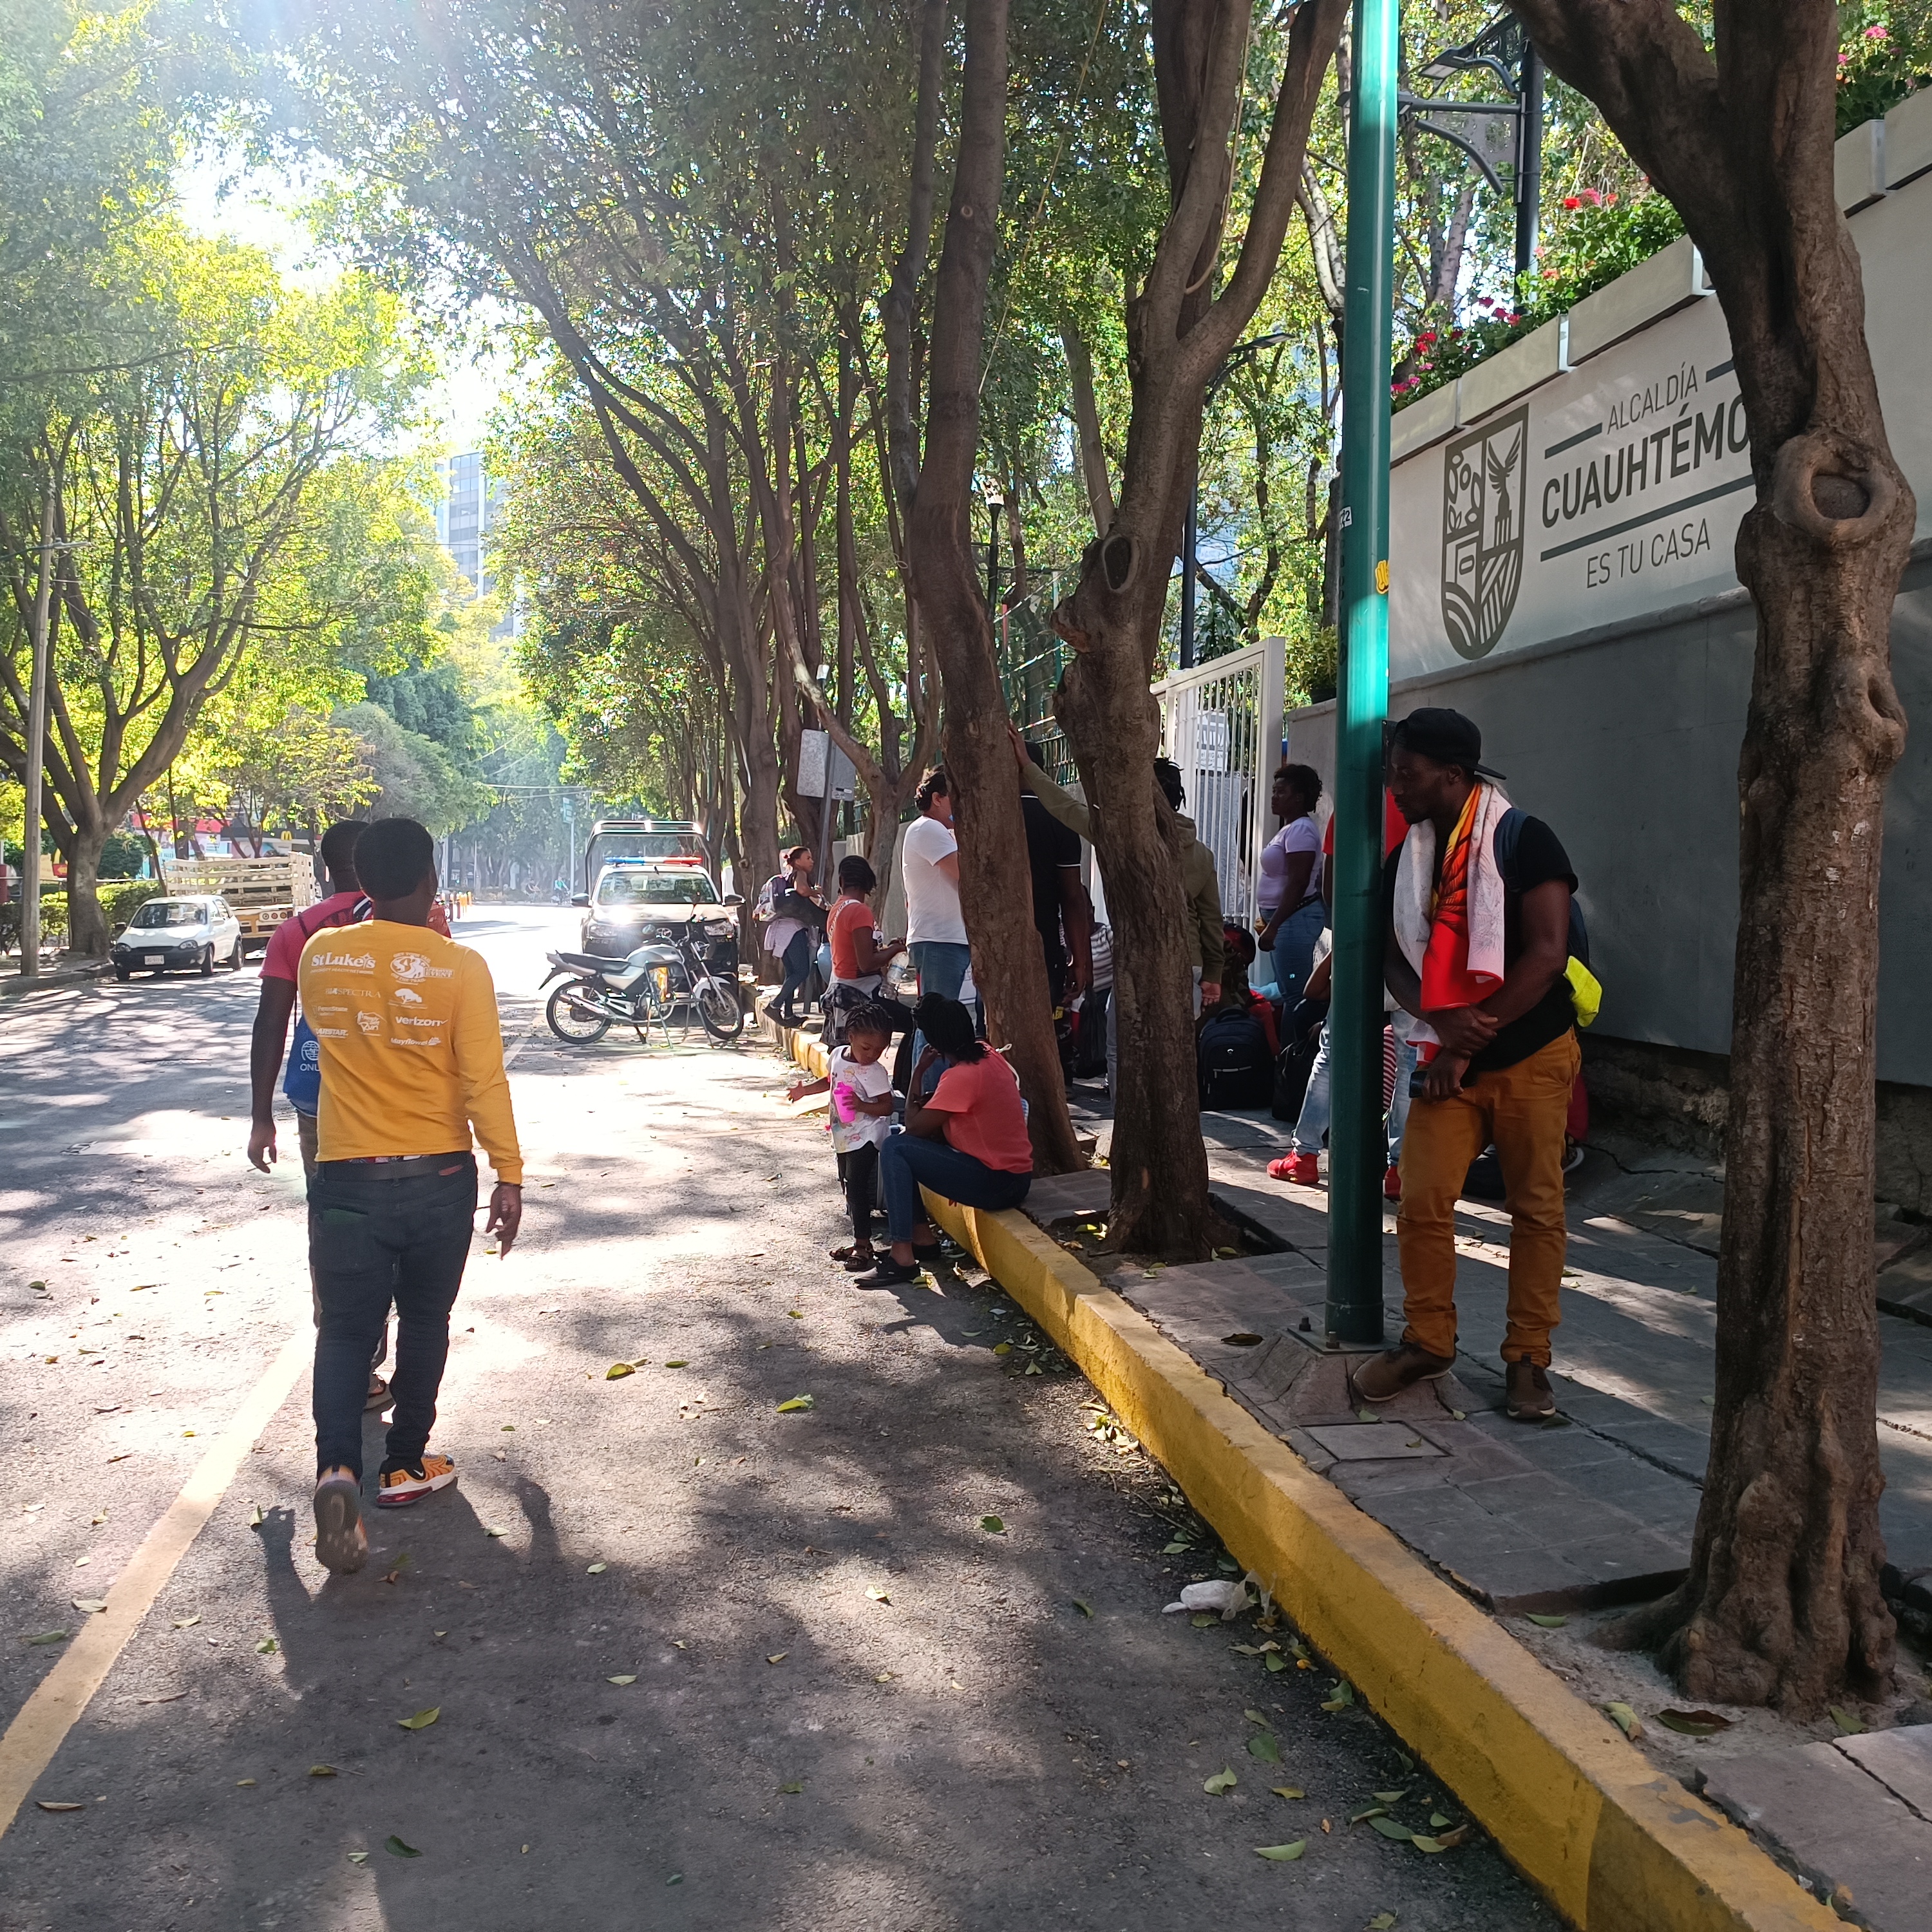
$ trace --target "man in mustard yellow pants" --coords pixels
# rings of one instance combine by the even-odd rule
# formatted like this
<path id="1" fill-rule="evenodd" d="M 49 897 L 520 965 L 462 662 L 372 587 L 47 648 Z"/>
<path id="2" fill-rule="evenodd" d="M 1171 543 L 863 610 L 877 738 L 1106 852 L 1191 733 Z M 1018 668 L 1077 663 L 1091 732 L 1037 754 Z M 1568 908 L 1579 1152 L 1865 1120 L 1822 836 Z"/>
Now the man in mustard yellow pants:
<path id="1" fill-rule="evenodd" d="M 1574 875 L 1562 845 L 1546 825 L 1510 807 L 1481 765 L 1478 728 L 1461 713 L 1434 708 L 1418 710 L 1394 728 L 1388 788 L 1412 830 L 1384 868 L 1390 932 L 1384 964 L 1389 991 L 1420 1023 L 1412 1037 L 1430 1040 L 1402 1144 L 1397 1228 L 1406 1318 L 1402 1342 L 1356 1372 L 1358 1394 L 1376 1403 L 1453 1368 L 1456 1346 L 1454 1209 L 1471 1162 L 1493 1143 L 1506 1185 L 1512 1225 L 1504 1358 L 1508 1414 L 1522 1421 L 1540 1421 L 1556 1412 L 1548 1372 L 1566 1245 L 1563 1172 L 1568 1107 L 1581 1059 L 1567 974 Z"/>

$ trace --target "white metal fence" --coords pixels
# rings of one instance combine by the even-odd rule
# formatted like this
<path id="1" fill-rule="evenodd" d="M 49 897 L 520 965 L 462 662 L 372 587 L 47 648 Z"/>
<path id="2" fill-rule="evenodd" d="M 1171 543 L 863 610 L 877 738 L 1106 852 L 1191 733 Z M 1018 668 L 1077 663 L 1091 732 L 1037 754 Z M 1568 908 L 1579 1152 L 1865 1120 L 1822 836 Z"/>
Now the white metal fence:
<path id="1" fill-rule="evenodd" d="M 1225 917 L 1251 927 L 1256 914 L 1261 850 L 1274 830 L 1268 812 L 1272 777 L 1282 755 L 1286 640 L 1274 637 L 1162 680 L 1152 687 L 1161 710 L 1162 752 L 1180 767 L 1198 836 L 1214 854 Z"/>

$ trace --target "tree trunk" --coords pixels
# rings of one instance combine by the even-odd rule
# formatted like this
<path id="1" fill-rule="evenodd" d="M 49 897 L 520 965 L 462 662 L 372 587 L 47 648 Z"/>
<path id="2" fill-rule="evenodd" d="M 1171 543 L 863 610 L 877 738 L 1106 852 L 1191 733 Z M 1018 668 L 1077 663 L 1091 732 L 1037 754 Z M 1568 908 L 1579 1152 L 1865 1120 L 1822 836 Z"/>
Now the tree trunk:
<path id="1" fill-rule="evenodd" d="M 1905 738 L 1888 658 L 1892 610 L 1916 519 L 1912 494 L 1890 454 L 1864 334 L 1862 272 L 1834 184 L 1835 8 L 1824 0 L 1717 10 L 1715 55 L 1664 0 L 1642 0 L 1606 14 L 1590 0 L 1513 0 L 1553 71 L 1595 100 L 1634 159 L 1672 200 L 1703 256 L 1729 325 L 1759 494 L 1738 536 L 1737 568 L 1760 613 L 1756 651 L 1740 769 L 1740 880 L 1712 1443 L 1687 1582 L 1671 1598 L 1626 1622 L 1624 1641 L 1657 1642 L 1688 1695 L 1817 1716 L 1832 1701 L 1881 1694 L 1891 1675 L 1894 1628 L 1881 1596 L 1876 1404 L 1879 1361 L 1870 1232 L 1874 1167 L 1877 901 L 1885 784 Z"/>
<path id="2" fill-rule="evenodd" d="M 995 240 L 1004 155 L 1008 0 L 968 0 L 964 83 L 955 178 L 935 289 L 926 450 L 908 528 L 908 558 L 920 610 L 942 675 L 946 710 L 945 748 L 959 843 L 962 896 L 976 984 L 988 1006 L 989 1033 L 1008 1048 L 1027 1102 L 1036 1172 L 1052 1174 L 1084 1166 L 1067 1109 L 1041 946 L 1033 921 L 1024 823 L 987 611 L 969 546 L 970 490 L 978 437 L 978 390 L 986 290 Z"/>
<path id="3" fill-rule="evenodd" d="M 89 958 L 105 957 L 110 938 L 98 896 L 99 867 L 107 834 L 104 822 L 75 827 L 68 843 L 67 892 L 68 903 L 68 952 Z"/>
<path id="4" fill-rule="evenodd" d="M 1310 0 L 1295 11 L 1270 134 L 1238 257 L 1220 294 L 1215 294 L 1236 106 L 1252 10 L 1251 0 L 1153 0 L 1151 23 L 1155 76 L 1172 205 L 1145 285 L 1128 304 L 1129 361 L 1134 403 L 1120 494 L 1109 535 L 1088 548 L 1078 587 L 1055 614 L 1055 627 L 1076 650 L 1057 701 L 1085 784 L 1114 932 L 1118 1062 L 1108 1244 L 1185 1259 L 1205 1258 L 1217 1234 L 1201 1134 L 1185 911 L 1178 872 L 1180 832 L 1154 788 L 1158 716 L 1150 688 L 1208 382 L 1250 320 L 1274 274 L 1300 184 L 1306 133 L 1346 11 L 1346 0 Z"/>

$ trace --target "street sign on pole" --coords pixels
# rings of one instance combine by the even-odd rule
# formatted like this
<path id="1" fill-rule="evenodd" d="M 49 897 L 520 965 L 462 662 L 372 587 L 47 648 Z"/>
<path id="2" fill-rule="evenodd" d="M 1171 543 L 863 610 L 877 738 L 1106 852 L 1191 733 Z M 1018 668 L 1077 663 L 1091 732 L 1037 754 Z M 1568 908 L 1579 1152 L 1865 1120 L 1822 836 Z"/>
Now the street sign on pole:
<path id="1" fill-rule="evenodd" d="M 1383 730 L 1388 706 L 1388 562 L 1394 194 L 1396 127 L 1399 0 L 1354 0 L 1354 84 L 1350 103 L 1345 305 L 1341 586 L 1342 622 L 1339 676 L 1334 892 L 1334 997 L 1330 1013 L 1332 1106 L 1326 1330 L 1331 1345 L 1374 1347 L 1382 1342 L 1382 1181 L 1385 1160 L 1382 1099 L 1384 921 L 1382 904 Z"/>

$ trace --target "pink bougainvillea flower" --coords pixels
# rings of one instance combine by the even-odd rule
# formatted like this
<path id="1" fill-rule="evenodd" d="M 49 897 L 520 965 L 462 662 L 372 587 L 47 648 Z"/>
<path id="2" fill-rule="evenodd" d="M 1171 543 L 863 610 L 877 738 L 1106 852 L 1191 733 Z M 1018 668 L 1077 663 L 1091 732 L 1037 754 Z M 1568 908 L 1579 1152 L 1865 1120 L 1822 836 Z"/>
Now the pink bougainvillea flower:
<path id="1" fill-rule="evenodd" d="M 1888 30 L 1883 25 L 1874 24 L 1866 28 L 1864 32 L 1863 38 L 1869 42 L 1882 42 L 1888 38 Z"/>

